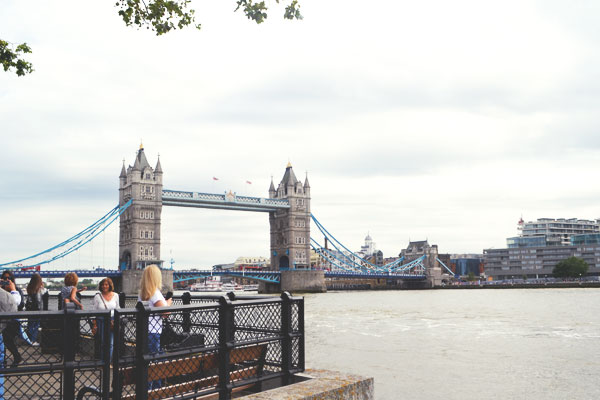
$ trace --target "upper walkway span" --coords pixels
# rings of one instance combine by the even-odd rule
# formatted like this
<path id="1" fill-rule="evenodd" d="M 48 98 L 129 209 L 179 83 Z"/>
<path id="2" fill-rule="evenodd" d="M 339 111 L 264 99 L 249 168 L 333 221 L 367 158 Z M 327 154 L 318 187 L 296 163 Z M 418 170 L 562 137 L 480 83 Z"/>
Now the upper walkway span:
<path id="1" fill-rule="evenodd" d="M 248 211 L 265 212 L 273 212 L 279 210 L 285 210 L 291 208 L 287 199 L 260 198 L 258 197 L 240 196 L 231 192 L 224 194 L 219 194 L 170 190 L 162 189 L 162 205 L 169 206 L 207 208 L 218 209 Z"/>

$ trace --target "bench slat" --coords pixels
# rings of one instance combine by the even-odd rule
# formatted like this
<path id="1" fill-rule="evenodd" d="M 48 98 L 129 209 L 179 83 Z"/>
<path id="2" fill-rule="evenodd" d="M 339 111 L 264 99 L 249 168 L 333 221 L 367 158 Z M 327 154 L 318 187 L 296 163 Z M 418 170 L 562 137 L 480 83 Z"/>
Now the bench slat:
<path id="1" fill-rule="evenodd" d="M 150 381 L 168 378 L 185 374 L 191 374 L 216 368 L 217 366 L 217 357 L 215 353 L 210 354 L 202 354 L 177 360 L 160 362 L 150 365 L 148 371 L 148 380 Z M 239 363 L 245 361 L 257 360 L 265 350 L 266 345 L 256 345 L 251 347 L 233 349 L 230 353 L 230 363 Z M 121 370 L 121 381 L 123 386 L 130 385 L 135 383 L 135 367 L 126 367 Z"/>
<path id="2" fill-rule="evenodd" d="M 148 392 L 148 400 L 163 399 L 187 392 L 196 391 L 201 397 L 202 391 L 206 391 L 217 386 L 219 380 L 217 375 L 210 377 L 183 383 L 167 386 L 152 390 Z M 250 376 L 255 376 L 258 370 L 257 366 L 234 371 L 230 373 L 230 381 L 234 382 Z M 253 386 L 253 384 L 249 384 L 234 388 L 232 391 L 237 392 L 247 389 Z M 122 397 L 122 400 L 133 400 L 136 398 L 135 393 Z M 211 394 L 206 396 L 213 396 Z"/>

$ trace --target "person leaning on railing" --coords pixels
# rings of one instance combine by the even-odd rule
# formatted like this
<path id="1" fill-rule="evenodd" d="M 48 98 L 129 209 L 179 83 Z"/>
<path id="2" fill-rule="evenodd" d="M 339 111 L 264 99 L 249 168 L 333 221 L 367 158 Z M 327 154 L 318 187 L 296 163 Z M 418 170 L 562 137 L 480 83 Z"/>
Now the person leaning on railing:
<path id="1" fill-rule="evenodd" d="M 138 301 L 147 301 L 151 307 L 159 307 L 170 306 L 172 303 L 172 299 L 166 300 L 160 291 L 162 287 L 162 277 L 160 269 L 155 265 L 150 265 L 145 268 L 143 272 L 140 284 L 140 291 Z M 154 314 L 149 317 L 148 324 L 148 353 L 160 353 L 160 338 L 163 326 L 161 315 Z M 157 380 L 149 382 L 148 387 L 149 390 L 161 387 L 161 381 Z"/>
<path id="2" fill-rule="evenodd" d="M 43 284 L 42 277 L 38 274 L 34 272 L 26 289 L 29 298 L 25 304 L 25 311 L 41 311 L 43 308 L 43 301 L 42 297 L 47 291 Z M 33 345 L 37 345 L 37 340 L 40 324 L 39 318 L 29 318 L 27 326 L 27 334 Z"/>
<path id="3" fill-rule="evenodd" d="M 65 275 L 64 281 L 65 285 L 61 290 L 60 295 L 63 303 L 73 302 L 79 309 L 83 309 L 83 305 L 81 303 L 77 298 L 77 293 L 83 291 L 87 289 L 87 287 L 83 287 L 82 289 L 77 289 L 78 277 L 75 272 L 70 272 Z"/>

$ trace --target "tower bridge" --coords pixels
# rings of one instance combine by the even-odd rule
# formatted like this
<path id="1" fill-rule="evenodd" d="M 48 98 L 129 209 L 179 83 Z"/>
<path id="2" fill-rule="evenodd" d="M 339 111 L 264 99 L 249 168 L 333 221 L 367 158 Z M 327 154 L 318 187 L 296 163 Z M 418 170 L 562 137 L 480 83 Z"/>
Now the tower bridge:
<path id="1" fill-rule="evenodd" d="M 110 212 L 80 233 L 49 249 L 16 261 L 0 264 L 0 268 L 13 268 L 23 277 L 32 271 L 19 271 L 22 262 L 33 262 L 35 258 L 49 256 L 38 265 L 50 263 L 77 250 L 92 240 L 118 217 L 119 221 L 119 270 L 82 272 L 80 276 L 112 276 L 126 293 L 136 293 L 143 269 L 148 265 L 157 264 L 162 268 L 161 249 L 161 220 L 162 206 L 217 209 L 268 213 L 270 236 L 270 248 L 271 274 L 254 274 L 245 271 L 245 277 L 263 281 L 262 290 L 317 291 L 326 291 L 325 278 L 336 279 L 344 278 L 402 280 L 416 282 L 423 287 L 432 287 L 441 277 L 440 265 L 434 254 L 425 254 L 421 257 L 414 256 L 405 260 L 404 256 L 393 262 L 382 266 L 375 265 L 353 253 L 327 231 L 311 212 L 311 189 L 307 176 L 303 182 L 297 179 L 289 162 L 283 176 L 276 189 L 272 178 L 267 198 L 244 196 L 231 192 L 220 194 L 164 189 L 163 184 L 163 171 L 159 157 L 153 168 L 149 163 L 141 145 L 133 164 L 126 167 L 124 161 L 119 176 L 119 204 Z M 175 271 L 163 269 L 163 283 L 172 288 L 174 280 L 189 279 L 193 271 Z M 311 269 L 310 261 L 311 247 L 328 265 L 328 271 Z M 324 247 L 311 236 L 311 220 L 325 238 Z M 43 270 L 39 273 L 45 276 L 55 276 L 64 272 Z M 234 271 L 223 271 L 218 274 L 236 275 Z M 198 276 L 210 271 L 198 271 Z"/>

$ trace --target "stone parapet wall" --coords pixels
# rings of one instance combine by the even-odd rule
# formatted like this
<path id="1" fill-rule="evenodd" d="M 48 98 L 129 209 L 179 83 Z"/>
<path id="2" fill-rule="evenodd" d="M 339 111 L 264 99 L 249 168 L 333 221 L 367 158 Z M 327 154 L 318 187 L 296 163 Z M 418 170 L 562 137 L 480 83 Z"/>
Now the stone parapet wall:
<path id="1" fill-rule="evenodd" d="M 308 369 L 301 375 L 308 380 L 286 386 L 242 397 L 239 399 L 248 400 L 374 400 L 374 379 L 340 372 L 321 370 L 314 370 Z"/>

